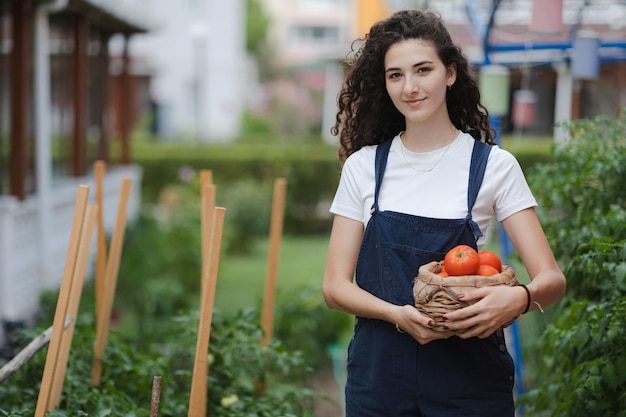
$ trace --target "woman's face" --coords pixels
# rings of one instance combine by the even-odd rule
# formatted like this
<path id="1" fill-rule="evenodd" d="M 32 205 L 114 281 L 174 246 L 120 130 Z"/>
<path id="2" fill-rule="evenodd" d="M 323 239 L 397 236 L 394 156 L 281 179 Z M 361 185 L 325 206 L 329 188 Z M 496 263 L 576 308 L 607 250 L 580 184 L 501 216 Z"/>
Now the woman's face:
<path id="1" fill-rule="evenodd" d="M 448 85 L 452 85 L 457 77 L 454 67 L 446 68 L 431 43 L 418 39 L 407 39 L 394 44 L 387 51 L 384 61 L 386 88 L 389 95 L 396 108 L 405 116 L 407 123 L 421 123 L 439 119 L 444 116 L 449 119 L 446 102 L 446 92 Z"/>

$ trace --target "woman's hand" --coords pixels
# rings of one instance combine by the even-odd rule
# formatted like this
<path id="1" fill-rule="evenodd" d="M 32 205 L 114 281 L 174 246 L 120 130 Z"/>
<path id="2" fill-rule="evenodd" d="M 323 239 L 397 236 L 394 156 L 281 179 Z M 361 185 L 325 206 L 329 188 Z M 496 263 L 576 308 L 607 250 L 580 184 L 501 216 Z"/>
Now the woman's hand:
<path id="1" fill-rule="evenodd" d="M 445 313 L 446 326 L 449 330 L 454 331 L 456 335 L 462 338 L 468 338 L 472 337 L 487 338 L 496 331 L 508 325 L 525 310 L 527 301 L 526 291 L 520 287 L 496 286 L 473 289 L 458 296 L 460 300 L 476 303 L 449 313 Z"/>
<path id="2" fill-rule="evenodd" d="M 395 315 L 396 325 L 398 329 L 410 335 L 422 345 L 437 339 L 446 339 L 454 335 L 452 332 L 448 332 L 436 331 L 432 329 L 435 323 L 432 319 L 418 311 L 413 305 L 405 305 L 403 306 L 398 306 Z"/>
<path id="3" fill-rule="evenodd" d="M 546 307 L 561 300 L 565 294 L 566 280 L 555 259 L 534 209 L 532 207 L 516 213 L 503 220 L 502 225 L 521 259 L 531 281 L 527 286 L 531 296 L 531 311 L 536 305 Z M 462 295 L 462 299 L 476 304 L 443 315 L 447 320 L 447 327 L 456 332 L 459 337 L 465 338 L 474 337 L 486 338 L 494 332 L 508 324 L 524 311 L 528 302 L 527 293 L 522 287 L 503 287 L 497 286 L 472 290 Z"/>

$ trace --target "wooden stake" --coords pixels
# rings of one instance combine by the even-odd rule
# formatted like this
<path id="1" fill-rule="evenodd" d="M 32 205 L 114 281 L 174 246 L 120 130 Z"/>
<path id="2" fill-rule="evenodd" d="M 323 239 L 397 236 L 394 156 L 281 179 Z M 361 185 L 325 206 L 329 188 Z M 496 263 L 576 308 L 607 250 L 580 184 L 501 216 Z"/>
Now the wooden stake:
<path id="1" fill-rule="evenodd" d="M 44 417 L 48 408 L 54 375 L 57 365 L 64 327 L 64 323 L 67 315 L 68 305 L 75 267 L 80 239 L 84 222 L 85 214 L 88 201 L 89 187 L 84 185 L 80 185 L 78 190 L 78 194 L 75 206 L 74 216 L 66 258 L 63 276 L 60 287 L 53 323 L 53 328 L 45 364 L 35 412 L 35 417 Z"/>
<path id="2" fill-rule="evenodd" d="M 160 376 L 154 376 L 153 381 L 152 389 L 151 406 L 150 417 L 157 417 L 159 412 L 160 402 L 161 389 L 162 377 Z"/>
<path id="3" fill-rule="evenodd" d="M 216 207 L 214 211 L 212 232 L 210 242 L 210 250 L 206 274 L 202 279 L 206 282 L 200 306 L 200 313 L 198 334 L 193 371 L 188 417 L 202 417 L 206 416 L 206 401 L 207 391 L 206 386 L 207 372 L 207 359 L 214 302 L 220 251 L 225 213 L 226 209 L 221 207 Z"/>
<path id="4" fill-rule="evenodd" d="M 205 169 L 200 171 L 200 182 L 201 188 L 204 188 L 206 185 L 213 184 L 213 175 L 212 170 Z"/>
<path id="5" fill-rule="evenodd" d="M 267 345 L 272 337 L 273 330 L 276 278 L 277 270 L 283 226 L 285 200 L 287 183 L 284 178 L 277 178 L 275 181 L 270 229 L 268 259 L 267 271 L 262 312 L 261 322 L 264 333 L 261 339 L 262 344 Z"/>
<path id="6" fill-rule="evenodd" d="M 208 255 L 209 249 L 212 223 L 211 218 L 213 215 L 213 209 L 215 206 L 215 193 L 212 197 L 205 194 L 211 190 L 207 187 L 213 185 L 213 172 L 206 169 L 201 171 L 200 172 L 200 224 L 202 228 L 202 258 Z M 203 261 L 202 265 L 204 268 L 205 264 Z M 204 269 L 201 275 L 204 276 Z"/>
<path id="7" fill-rule="evenodd" d="M 98 211 L 98 206 L 93 204 L 88 207 L 85 222 L 82 231 L 76 265 L 69 298 L 67 314 L 72 317 L 77 317 L 84 281 L 87 266 L 90 252 L 92 237 Z M 75 325 L 75 321 L 62 334 L 62 339 L 58 362 L 53 378 L 52 389 L 48 406 L 48 411 L 52 411 L 59 406 L 70 352 Z"/>
<path id="8" fill-rule="evenodd" d="M 202 237 L 201 244 L 202 273 L 201 277 L 205 277 L 205 269 L 208 265 L 208 263 L 204 261 L 208 254 L 210 249 L 211 229 L 212 226 L 216 195 L 215 187 L 212 183 L 212 171 L 208 170 L 202 170 L 200 175 L 201 185 L 201 235 Z M 203 291 L 203 286 L 201 289 L 201 295 Z"/>
<path id="9" fill-rule="evenodd" d="M 96 242 L 97 246 L 95 278 L 95 292 L 96 324 L 98 321 L 98 314 L 101 310 L 103 301 L 105 281 L 107 250 L 106 233 L 104 225 L 103 183 L 106 165 L 105 161 L 96 161 L 94 165 L 95 189 L 95 202 L 99 209 L 97 219 L 97 237 Z"/>
<path id="10" fill-rule="evenodd" d="M 101 311 L 97 314 L 98 318 L 96 330 L 96 339 L 94 349 L 94 358 L 91 375 L 91 384 L 94 386 L 99 386 L 101 382 L 102 366 L 102 358 L 106 345 L 116 285 L 126 223 L 127 206 L 130 195 L 130 191 L 132 182 L 131 178 L 123 178 L 116 216 L 116 223 L 112 235 L 109 256 L 107 260 L 103 301 Z"/>
<path id="11" fill-rule="evenodd" d="M 208 270 L 210 263 L 210 255 L 212 238 L 213 222 L 215 209 L 216 187 L 210 183 L 210 172 L 202 171 L 201 176 L 201 182 L 204 184 L 201 190 L 201 246 L 202 250 L 201 257 L 202 262 L 201 283 L 201 291 L 200 304 L 206 299 L 207 284 Z M 198 368 L 197 385 L 198 383 L 197 391 L 202 392 L 206 392 L 206 380 L 208 369 L 206 366 Z M 206 415 L 206 399 L 203 399 L 198 406 L 198 415 Z M 204 372 L 204 378 L 200 373 Z"/>
<path id="12" fill-rule="evenodd" d="M 23 366 L 42 348 L 49 343 L 52 334 L 53 326 L 50 326 L 35 338 L 24 348 L 0 369 L 0 385 Z M 68 315 L 66 318 L 64 325 L 64 329 L 68 328 L 70 324 L 74 322 L 74 318 Z"/>

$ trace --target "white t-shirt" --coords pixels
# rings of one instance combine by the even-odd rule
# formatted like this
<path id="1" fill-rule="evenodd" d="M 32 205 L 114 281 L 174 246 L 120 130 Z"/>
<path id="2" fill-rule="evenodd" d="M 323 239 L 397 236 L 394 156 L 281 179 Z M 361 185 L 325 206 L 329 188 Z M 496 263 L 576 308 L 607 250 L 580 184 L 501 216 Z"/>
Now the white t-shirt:
<path id="1" fill-rule="evenodd" d="M 387 210 L 425 217 L 448 219 L 464 218 L 467 214 L 467 198 L 469 171 L 472 151 L 475 139 L 465 133 L 460 133 L 447 150 L 443 148 L 431 152 L 413 153 L 405 149 L 403 155 L 399 135 L 394 138 L 390 149 L 379 197 L 379 211 Z M 479 226 L 483 234 L 477 245 L 482 248 L 491 218 L 495 215 L 499 222 L 515 213 L 530 207 L 536 207 L 537 203 L 527 183 L 519 164 L 513 155 L 494 145 L 490 153 L 482 185 L 472 212 L 472 218 Z M 377 145 L 364 147 L 349 156 L 343 166 L 338 188 L 330 209 L 331 213 L 347 217 L 367 224 L 374 198 L 375 180 L 375 157 Z M 431 172 L 416 171 L 408 164 L 421 169 L 430 169 L 439 161 Z"/>

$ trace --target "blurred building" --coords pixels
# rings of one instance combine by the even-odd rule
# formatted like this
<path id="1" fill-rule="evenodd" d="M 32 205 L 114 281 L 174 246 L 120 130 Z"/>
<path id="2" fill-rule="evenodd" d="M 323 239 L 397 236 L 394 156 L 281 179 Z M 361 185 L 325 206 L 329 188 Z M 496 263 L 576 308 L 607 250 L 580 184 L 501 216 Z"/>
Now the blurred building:
<path id="1" fill-rule="evenodd" d="M 268 35 L 272 44 L 276 49 L 278 65 L 288 67 L 303 65 L 309 65 L 313 62 L 338 59 L 345 56 L 355 31 L 354 11 L 353 0 L 262 0 L 271 21 L 271 25 Z"/>
<path id="2" fill-rule="evenodd" d="M 150 10 L 154 11 L 153 24 L 149 32 L 133 37 L 130 46 L 131 55 L 148 69 L 152 76 L 151 81 L 150 99 L 156 113 L 155 133 L 162 138 L 171 140 L 184 139 L 205 142 L 221 142 L 233 140 L 239 133 L 242 113 L 245 105 L 248 66 L 245 48 L 245 0 L 183 0 L 179 1 L 165 0 L 150 0 Z M 113 49 L 120 49 L 114 44 Z"/>
<path id="3" fill-rule="evenodd" d="M 395 10 L 403 8 L 423 8 L 427 2 L 423 0 L 261 0 L 267 13 L 271 18 L 270 38 L 277 51 L 277 60 L 280 66 L 289 67 L 305 65 L 321 61 L 340 60 L 346 57 L 353 41 L 367 32 L 369 28 L 375 21 L 385 18 Z"/>

